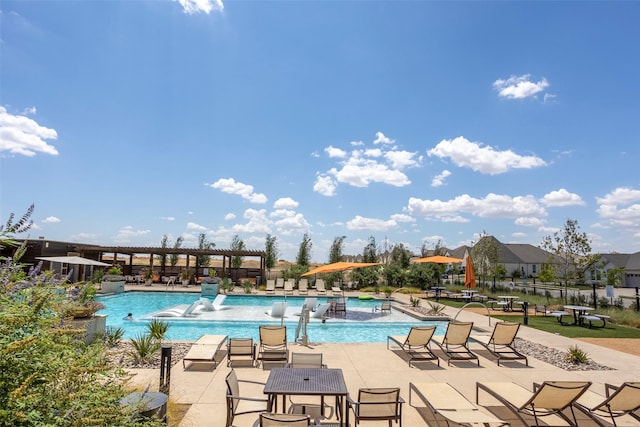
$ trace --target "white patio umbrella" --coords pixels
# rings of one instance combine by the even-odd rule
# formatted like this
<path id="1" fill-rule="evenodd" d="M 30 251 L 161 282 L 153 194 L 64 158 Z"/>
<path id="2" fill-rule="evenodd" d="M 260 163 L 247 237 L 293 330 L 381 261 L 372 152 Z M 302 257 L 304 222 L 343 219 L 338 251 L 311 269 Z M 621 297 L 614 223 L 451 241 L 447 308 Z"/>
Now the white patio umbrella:
<path id="1" fill-rule="evenodd" d="M 100 261 L 89 259 L 77 256 L 60 256 L 56 257 L 35 257 L 38 259 L 53 262 L 64 263 L 78 265 L 101 266 L 105 267 L 112 265 Z"/>

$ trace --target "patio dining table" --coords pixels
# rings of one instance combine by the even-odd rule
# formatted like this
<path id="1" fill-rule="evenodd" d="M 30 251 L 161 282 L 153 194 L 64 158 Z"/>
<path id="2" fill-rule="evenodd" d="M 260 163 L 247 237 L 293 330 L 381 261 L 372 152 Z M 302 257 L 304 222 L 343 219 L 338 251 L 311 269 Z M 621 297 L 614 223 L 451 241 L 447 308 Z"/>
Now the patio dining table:
<path id="1" fill-rule="evenodd" d="M 500 298 L 506 303 L 504 306 L 504 311 L 514 311 L 513 306 L 514 300 L 519 299 L 519 296 L 509 295 L 501 295 L 497 297 Z"/>
<path id="2" fill-rule="evenodd" d="M 272 368 L 264 388 L 264 392 L 268 397 L 268 411 L 277 410 L 277 402 L 278 396 L 282 396 L 282 412 L 286 412 L 286 396 L 294 395 L 311 396 L 320 396 L 323 400 L 325 396 L 336 396 L 336 410 L 341 426 L 349 426 L 349 416 L 347 403 L 348 390 L 341 369 L 321 368 Z"/>
<path id="3" fill-rule="evenodd" d="M 583 321 L 582 316 L 585 316 L 589 311 L 593 311 L 595 309 L 592 307 L 586 306 L 570 305 L 566 305 L 562 307 L 566 310 L 571 310 L 573 313 L 574 321 L 573 325 L 582 325 Z"/>

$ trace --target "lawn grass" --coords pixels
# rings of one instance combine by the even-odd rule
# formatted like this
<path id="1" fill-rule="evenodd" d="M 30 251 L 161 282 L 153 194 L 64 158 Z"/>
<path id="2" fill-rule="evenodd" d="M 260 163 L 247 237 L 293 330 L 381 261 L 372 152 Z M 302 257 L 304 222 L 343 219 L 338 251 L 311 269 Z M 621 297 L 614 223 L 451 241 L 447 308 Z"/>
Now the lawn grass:
<path id="1" fill-rule="evenodd" d="M 536 329 L 570 338 L 640 338 L 640 329 L 632 328 L 614 324 L 608 322 L 604 328 L 591 328 L 572 325 L 565 326 L 560 324 L 554 316 L 528 316 L 528 326 Z M 491 317 L 505 321 L 518 322 L 522 323 L 524 317 L 511 315 L 491 314 Z"/>

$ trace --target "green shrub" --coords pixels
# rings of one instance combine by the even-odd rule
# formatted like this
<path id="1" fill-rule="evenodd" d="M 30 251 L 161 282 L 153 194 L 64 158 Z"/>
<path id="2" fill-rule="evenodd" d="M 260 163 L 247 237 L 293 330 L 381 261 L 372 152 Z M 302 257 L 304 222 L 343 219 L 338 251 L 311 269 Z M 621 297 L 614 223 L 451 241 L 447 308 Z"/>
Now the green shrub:
<path id="1" fill-rule="evenodd" d="M 149 322 L 147 326 L 149 335 L 153 338 L 157 340 L 163 340 L 170 325 L 169 323 L 155 318 Z"/>
<path id="2" fill-rule="evenodd" d="M 569 347 L 566 354 L 566 358 L 569 362 L 578 364 L 587 363 L 590 359 L 587 353 L 582 350 L 576 345 Z"/>
<path id="3" fill-rule="evenodd" d="M 108 347 L 114 347 L 118 345 L 124 334 L 124 329 L 119 327 L 118 328 L 112 327 L 108 327 L 105 331 L 104 340 Z"/>
<path id="4" fill-rule="evenodd" d="M 155 354 L 160 350 L 162 343 L 147 333 L 146 335 L 138 335 L 137 337 L 130 340 L 133 347 L 129 354 L 136 363 L 143 363 L 151 360 Z"/>

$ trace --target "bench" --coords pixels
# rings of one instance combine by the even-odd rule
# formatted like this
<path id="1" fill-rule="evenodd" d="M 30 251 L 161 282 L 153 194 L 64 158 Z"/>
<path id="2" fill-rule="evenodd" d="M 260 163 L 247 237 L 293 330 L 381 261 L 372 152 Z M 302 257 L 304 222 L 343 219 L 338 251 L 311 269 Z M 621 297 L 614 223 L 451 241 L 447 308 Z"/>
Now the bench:
<path id="1" fill-rule="evenodd" d="M 554 311 L 550 313 L 551 316 L 556 317 L 559 323 L 563 325 L 567 325 L 570 323 L 564 322 L 562 321 L 563 316 L 569 316 L 570 314 L 569 312 L 565 311 Z"/>
<path id="2" fill-rule="evenodd" d="M 547 305 L 535 304 L 534 309 L 534 313 L 536 316 L 539 312 L 540 313 L 544 316 L 551 313 L 551 312 L 547 310 Z"/>
<path id="3" fill-rule="evenodd" d="M 496 309 L 506 310 L 509 304 L 510 303 L 506 301 L 502 301 L 490 300 L 491 301 L 487 301 L 487 303 L 491 309 L 496 310 Z M 495 307 L 496 304 L 499 307 L 497 308 Z"/>
<path id="4" fill-rule="evenodd" d="M 584 315 L 580 317 L 581 321 L 581 322 L 584 326 L 584 322 L 587 321 L 589 322 L 588 327 L 591 328 L 604 328 L 606 324 L 606 319 L 610 318 L 610 316 L 604 315 L 594 314 L 592 315 Z M 601 321 L 603 325 L 593 325 L 592 321 L 593 322 L 598 322 Z"/>

